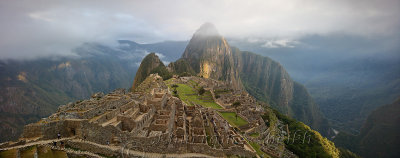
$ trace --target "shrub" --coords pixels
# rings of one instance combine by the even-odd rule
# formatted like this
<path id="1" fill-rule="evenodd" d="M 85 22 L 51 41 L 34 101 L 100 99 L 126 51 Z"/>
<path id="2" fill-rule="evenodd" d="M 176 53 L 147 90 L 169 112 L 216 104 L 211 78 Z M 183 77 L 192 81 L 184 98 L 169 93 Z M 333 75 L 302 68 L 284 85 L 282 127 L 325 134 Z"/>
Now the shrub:
<path id="1" fill-rule="evenodd" d="M 200 87 L 198 91 L 199 95 L 203 95 L 205 93 L 205 89 L 202 87 Z"/>

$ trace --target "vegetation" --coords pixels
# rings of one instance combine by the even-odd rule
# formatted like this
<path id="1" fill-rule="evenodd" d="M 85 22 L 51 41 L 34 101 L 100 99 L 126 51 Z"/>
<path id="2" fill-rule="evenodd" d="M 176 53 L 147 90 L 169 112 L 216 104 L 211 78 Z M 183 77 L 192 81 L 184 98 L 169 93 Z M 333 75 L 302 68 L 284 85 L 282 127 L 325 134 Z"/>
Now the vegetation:
<path id="1" fill-rule="evenodd" d="M 238 117 L 237 112 L 238 114 L 237 108 L 242 104 L 238 101 L 237 101 L 233 103 L 232 102 L 232 106 L 235 108 L 236 114 L 235 112 L 236 116 L 236 121 Z"/>
<path id="2" fill-rule="evenodd" d="M 225 120 L 227 120 L 232 126 L 236 126 L 237 127 L 242 126 L 248 124 L 248 122 L 239 116 L 234 112 L 219 112 Z"/>
<path id="3" fill-rule="evenodd" d="M 174 73 L 180 76 L 190 76 L 195 74 L 195 72 L 191 67 L 187 61 L 183 59 L 180 59 L 174 62 L 172 62 L 167 66 L 172 69 Z"/>
<path id="4" fill-rule="evenodd" d="M 340 152 L 340 158 L 360 158 L 359 156 L 350 151 L 346 149 L 338 147 L 340 148 L 338 148 Z"/>
<path id="5" fill-rule="evenodd" d="M 198 91 L 199 96 L 200 95 L 202 95 L 206 92 L 205 91 L 204 87 L 200 87 Z"/>
<path id="6" fill-rule="evenodd" d="M 357 152 L 358 148 L 357 149 L 358 145 L 359 140 L 358 140 L 356 135 L 353 135 L 349 133 L 341 131 L 339 134 L 337 134 L 333 140 L 333 141 L 335 144 L 337 146 L 348 149 L 352 151 Z"/>
<path id="7" fill-rule="evenodd" d="M 271 133 L 272 131 L 274 135 L 276 131 L 276 126 L 278 119 L 274 113 L 272 109 L 268 108 L 266 108 L 266 112 L 265 114 L 261 116 L 266 124 L 270 129 Z"/>
<path id="8" fill-rule="evenodd" d="M 28 146 L 30 147 L 26 147 L 26 148 L 21 150 L 20 154 L 21 158 L 30 158 L 34 157 L 34 154 L 37 149 L 37 147 L 35 146 Z"/>
<path id="9" fill-rule="evenodd" d="M 178 94 L 178 92 L 176 88 L 179 86 L 175 84 L 174 83 L 171 87 L 173 88 L 173 92 L 172 90 L 173 94 L 173 96 L 178 97 L 179 97 Z"/>
<path id="10" fill-rule="evenodd" d="M 58 150 L 53 150 L 47 147 L 38 147 L 38 157 L 43 158 L 56 158 L 54 157 L 61 158 L 67 158 L 67 156 L 66 152 Z"/>
<path id="11" fill-rule="evenodd" d="M 17 150 L 16 149 L 12 149 L 10 150 L 6 150 L 0 151 L 0 158 L 6 158 L 13 157 L 17 157 Z"/>
<path id="12" fill-rule="evenodd" d="M 270 158 L 270 156 L 259 149 L 262 147 L 258 144 L 254 142 L 251 142 L 250 140 L 249 144 L 255 149 L 257 154 L 262 157 L 265 158 Z"/>
<path id="13" fill-rule="evenodd" d="M 208 91 L 204 92 L 203 96 L 201 97 L 197 96 L 197 92 L 191 87 L 185 84 L 176 84 L 179 86 L 176 88 L 179 98 L 187 104 L 189 105 L 193 105 L 192 103 L 198 104 L 203 106 L 206 107 L 210 107 L 214 109 L 222 109 L 222 107 L 215 103 L 212 99 L 211 93 Z M 211 100 L 206 100 L 203 98 L 211 98 Z"/>
<path id="14" fill-rule="evenodd" d="M 391 104 L 385 105 L 380 107 L 371 113 L 368 117 L 362 128 L 360 133 L 357 138 L 359 142 L 357 143 L 358 152 L 361 156 L 370 158 L 377 157 L 400 157 L 399 147 L 400 143 L 399 139 L 400 137 L 400 127 L 399 123 L 400 117 L 400 97 L 396 101 Z"/>
<path id="15" fill-rule="evenodd" d="M 160 64 L 160 65 L 151 71 L 150 74 L 158 73 L 158 75 L 159 75 L 164 79 L 162 80 L 167 80 L 171 78 L 172 76 L 172 75 L 166 68 L 163 64 Z"/>
<path id="16" fill-rule="evenodd" d="M 275 115 L 277 116 L 279 120 L 283 121 L 284 124 L 288 124 L 289 128 L 289 131 L 292 131 L 290 136 L 290 140 L 286 139 L 284 140 L 286 147 L 300 157 L 315 158 L 324 158 L 339 157 L 339 151 L 331 141 L 326 138 L 321 136 L 318 132 L 313 130 L 308 126 L 300 122 L 290 118 L 282 114 L 275 110 L 274 111 Z M 293 140 L 294 132 L 296 135 Z M 310 141 L 306 140 L 305 138 L 309 139 Z"/>
<path id="17" fill-rule="evenodd" d="M 249 134 L 249 136 L 254 137 L 258 137 L 260 134 L 257 132 Z"/>

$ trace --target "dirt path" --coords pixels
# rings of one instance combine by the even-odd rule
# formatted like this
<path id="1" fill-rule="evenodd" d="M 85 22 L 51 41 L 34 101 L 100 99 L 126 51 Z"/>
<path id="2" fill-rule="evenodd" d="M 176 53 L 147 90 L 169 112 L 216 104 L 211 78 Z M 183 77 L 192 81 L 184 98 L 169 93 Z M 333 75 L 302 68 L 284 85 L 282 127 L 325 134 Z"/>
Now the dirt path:
<path id="1" fill-rule="evenodd" d="M 6 150 L 17 149 L 26 147 L 36 145 L 40 145 L 49 144 L 53 142 L 57 142 L 61 141 L 70 140 L 74 138 L 72 137 L 67 137 L 69 138 L 54 139 L 48 140 L 44 140 L 32 142 L 22 145 L 19 145 L 11 147 L 5 148 L 0 149 L 1 150 Z"/>

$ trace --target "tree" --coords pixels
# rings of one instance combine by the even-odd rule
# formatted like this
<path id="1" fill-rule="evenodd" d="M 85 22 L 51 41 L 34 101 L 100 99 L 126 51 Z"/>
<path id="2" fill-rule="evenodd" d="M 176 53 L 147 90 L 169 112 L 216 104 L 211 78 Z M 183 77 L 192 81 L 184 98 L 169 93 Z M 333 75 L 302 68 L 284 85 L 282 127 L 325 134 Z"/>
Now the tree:
<path id="1" fill-rule="evenodd" d="M 173 84 L 171 87 L 173 88 L 173 92 L 172 90 L 174 96 L 177 97 L 178 97 L 178 92 L 176 88 L 179 86 L 177 84 Z"/>
<path id="2" fill-rule="evenodd" d="M 202 87 L 200 87 L 198 91 L 199 95 L 203 95 L 205 93 L 205 89 Z"/>
<path id="3" fill-rule="evenodd" d="M 237 121 L 238 113 L 237 115 L 238 111 L 237 108 L 242 105 L 241 104 L 239 101 L 235 101 L 237 102 L 232 103 L 232 105 L 235 109 L 236 113 L 236 119 Z"/>

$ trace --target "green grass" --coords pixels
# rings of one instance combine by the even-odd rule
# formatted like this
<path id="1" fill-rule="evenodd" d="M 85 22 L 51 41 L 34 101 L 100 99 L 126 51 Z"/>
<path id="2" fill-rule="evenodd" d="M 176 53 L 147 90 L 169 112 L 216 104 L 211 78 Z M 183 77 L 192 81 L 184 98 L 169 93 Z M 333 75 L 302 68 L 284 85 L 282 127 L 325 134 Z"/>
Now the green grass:
<path id="1" fill-rule="evenodd" d="M 214 100 L 209 101 L 201 99 L 200 98 L 198 95 L 196 90 L 189 86 L 185 84 L 176 84 L 179 86 L 176 88 L 178 92 L 179 98 L 187 104 L 191 106 L 193 101 L 193 103 L 201 105 L 205 107 L 210 107 L 214 109 L 222 109 L 222 107 L 215 103 Z M 209 98 L 208 96 L 209 94 L 212 99 L 210 92 L 209 91 L 205 93 L 204 94 L 203 98 Z"/>
<path id="2" fill-rule="evenodd" d="M 21 156 L 21 158 L 30 158 L 34 157 L 34 154 L 37 149 L 36 146 L 31 146 L 26 149 L 20 152 Z"/>
<path id="3" fill-rule="evenodd" d="M 56 158 L 54 157 L 61 158 L 66 158 L 68 157 L 66 153 L 66 152 L 58 150 L 53 150 L 47 147 L 42 147 L 38 148 L 38 156 L 41 158 Z"/>
<path id="4" fill-rule="evenodd" d="M 234 112 L 219 112 L 225 120 L 226 120 L 232 125 L 237 127 L 248 124 L 248 122 L 239 116 L 238 116 L 236 120 L 236 113 Z"/>
<path id="5" fill-rule="evenodd" d="M 260 134 L 257 132 L 253 133 L 251 133 L 250 136 L 253 137 L 258 137 Z"/>
<path id="6" fill-rule="evenodd" d="M 270 158 L 270 156 L 259 149 L 262 147 L 258 144 L 254 142 L 249 141 L 249 144 L 255 149 L 257 154 L 262 157 L 266 158 Z"/>
<path id="7" fill-rule="evenodd" d="M 17 150 L 16 149 L 12 149 L 10 150 L 0 151 L 0 158 L 4 158 L 15 157 L 17 156 Z"/>

